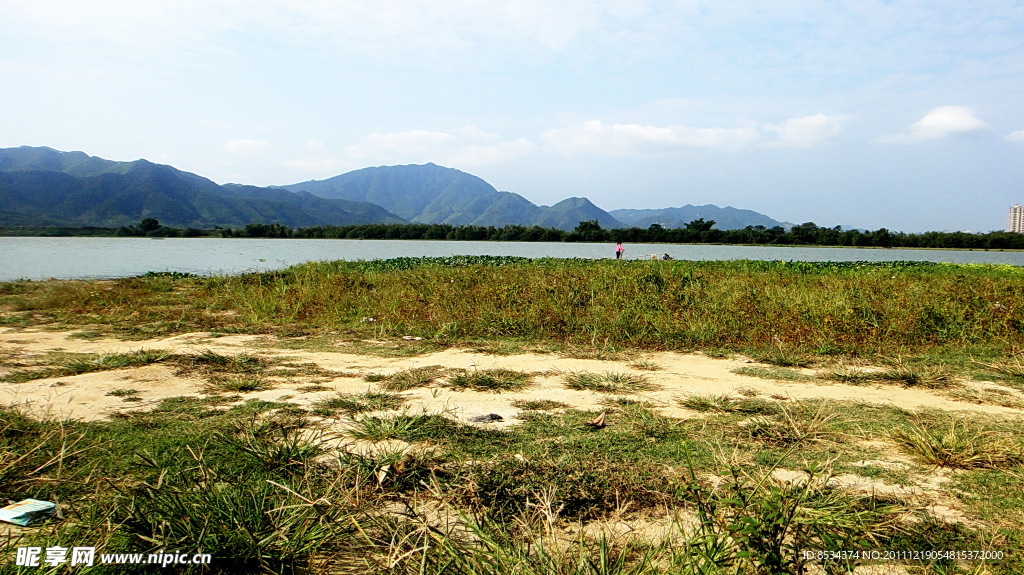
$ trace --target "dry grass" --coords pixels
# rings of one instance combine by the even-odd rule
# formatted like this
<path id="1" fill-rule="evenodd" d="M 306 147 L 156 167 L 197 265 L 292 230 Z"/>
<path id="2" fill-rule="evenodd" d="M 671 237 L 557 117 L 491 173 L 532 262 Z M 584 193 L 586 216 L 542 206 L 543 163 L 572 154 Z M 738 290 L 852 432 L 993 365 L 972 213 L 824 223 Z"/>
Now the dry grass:
<path id="1" fill-rule="evenodd" d="M 1002 469 L 1021 465 L 1024 461 L 1024 452 L 1020 443 L 993 429 L 987 429 L 976 422 L 958 416 L 946 417 L 921 418 L 906 427 L 893 432 L 891 438 L 910 454 L 927 464 L 962 469 L 986 468 L 991 469 Z"/>

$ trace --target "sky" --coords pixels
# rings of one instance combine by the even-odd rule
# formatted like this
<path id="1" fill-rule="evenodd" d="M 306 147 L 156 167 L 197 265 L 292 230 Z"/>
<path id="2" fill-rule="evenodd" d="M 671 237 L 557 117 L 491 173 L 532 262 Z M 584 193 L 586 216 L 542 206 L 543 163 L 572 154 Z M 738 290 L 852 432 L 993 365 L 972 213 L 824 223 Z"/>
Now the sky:
<path id="1" fill-rule="evenodd" d="M 4 0 L 0 5 L 0 147 L 45 146 L 123 161 L 145 158 L 226 183 L 281 185 L 328 177 L 369 166 L 433 163 L 466 171 L 542 206 L 583 195 L 605 210 L 711 204 L 755 210 L 781 221 L 912 232 L 1005 230 L 1009 206 L 1024 203 L 1024 0 L 643 1 L 637 0 Z"/>

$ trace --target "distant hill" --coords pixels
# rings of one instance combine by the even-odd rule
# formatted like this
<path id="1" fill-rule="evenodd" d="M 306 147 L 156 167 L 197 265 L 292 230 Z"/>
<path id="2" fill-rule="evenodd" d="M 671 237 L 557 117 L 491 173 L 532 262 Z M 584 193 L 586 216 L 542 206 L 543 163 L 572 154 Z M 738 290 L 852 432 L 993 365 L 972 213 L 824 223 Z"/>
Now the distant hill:
<path id="1" fill-rule="evenodd" d="M 721 230 L 742 229 L 748 226 L 763 226 L 767 228 L 778 226 L 789 229 L 793 224 L 778 221 L 754 211 L 729 207 L 722 208 L 712 204 L 697 206 L 687 204 L 681 207 L 654 209 L 617 209 L 608 213 L 628 226 L 646 228 L 653 224 L 659 224 L 665 228 L 681 228 L 690 222 L 702 218 L 706 221 L 714 220 L 716 223 L 714 227 Z"/>
<path id="2" fill-rule="evenodd" d="M 489 226 L 517 225 L 551 227 L 568 230 L 574 229 L 580 221 L 597 220 L 605 228 L 623 228 L 622 223 L 584 198 L 571 198 L 550 206 L 537 206 L 517 194 L 499 191 L 482 179 L 458 170 L 429 163 L 424 165 L 385 166 L 361 169 L 320 181 L 315 180 L 284 186 L 287 190 L 304 191 L 324 197 L 369 202 L 386 207 L 390 211 L 414 223 Z"/>
<path id="3" fill-rule="evenodd" d="M 277 223 L 291 227 L 413 222 L 418 223 L 485 226 L 523 225 L 572 230 L 582 221 L 597 221 L 602 228 L 647 227 L 656 223 L 666 228 L 679 228 L 696 219 L 715 220 L 717 229 L 739 229 L 747 226 L 792 227 L 755 211 L 710 205 L 657 209 L 602 210 L 585 197 L 570 197 L 551 206 L 538 206 L 518 194 L 497 190 L 478 176 L 433 164 L 369 167 L 325 179 L 269 188 L 234 184 L 220 185 L 199 175 L 143 160 L 120 162 L 90 156 L 82 152 L 63 152 L 44 147 L 0 148 L 0 226 L 90 226 L 115 227 L 136 224 L 144 218 L 157 218 L 164 226 L 205 228 L 242 226 L 252 223 Z"/>
<path id="4" fill-rule="evenodd" d="M 61 152 L 47 148 L 0 149 L 0 225 L 106 226 L 113 227 L 134 224 L 147 217 L 156 218 L 166 226 L 203 228 L 241 226 L 251 223 L 279 223 L 289 226 L 344 225 L 374 223 L 400 223 L 404 220 L 378 206 L 366 203 L 324 199 L 310 194 L 294 193 L 279 189 L 232 185 L 221 186 L 200 176 L 144 160 L 115 162 L 89 156 L 81 152 Z"/>

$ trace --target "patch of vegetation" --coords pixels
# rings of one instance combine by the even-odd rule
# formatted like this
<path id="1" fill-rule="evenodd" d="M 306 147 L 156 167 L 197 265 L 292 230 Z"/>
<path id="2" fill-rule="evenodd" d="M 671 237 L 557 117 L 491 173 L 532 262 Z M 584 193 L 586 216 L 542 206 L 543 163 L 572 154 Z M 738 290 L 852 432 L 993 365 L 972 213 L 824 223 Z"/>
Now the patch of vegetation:
<path id="1" fill-rule="evenodd" d="M 566 409 L 572 407 L 565 403 L 552 400 L 514 400 L 511 405 L 518 409 L 529 411 L 549 411 L 559 409 Z"/>
<path id="2" fill-rule="evenodd" d="M 977 362 L 986 368 L 990 371 L 997 373 L 1011 379 L 1020 380 L 1024 380 L 1024 355 L 1016 354 L 1007 358 L 992 362 Z"/>
<path id="3" fill-rule="evenodd" d="M 733 407 L 736 403 L 736 399 L 728 395 L 706 395 L 697 394 L 690 395 L 678 401 L 681 406 L 697 411 L 704 412 L 728 412 L 733 410 Z"/>
<path id="4" fill-rule="evenodd" d="M 237 376 L 218 377 L 214 377 L 210 379 L 206 387 L 206 391 L 215 393 L 228 392 L 252 392 L 269 390 L 275 387 L 272 382 L 258 375 L 235 375 Z"/>
<path id="5" fill-rule="evenodd" d="M 833 435 L 830 424 L 838 415 L 828 402 L 796 402 L 791 405 L 778 403 L 773 415 L 758 415 L 747 421 L 743 428 L 750 437 L 774 445 L 785 446 L 830 438 Z"/>
<path id="6" fill-rule="evenodd" d="M 0 381 L 19 383 L 37 379 L 72 376 L 87 373 L 143 366 L 168 360 L 174 357 L 171 353 L 161 350 L 138 350 L 132 352 L 105 354 L 57 354 L 57 363 L 40 369 L 14 370 L 0 377 Z"/>
<path id="7" fill-rule="evenodd" d="M 530 374 L 509 369 L 497 368 L 496 369 L 474 370 L 461 370 L 455 373 L 449 380 L 449 385 L 456 389 L 469 389 L 475 391 L 486 391 L 498 393 L 505 391 L 519 391 L 529 386 Z"/>
<path id="8" fill-rule="evenodd" d="M 768 368 L 758 367 L 738 367 L 731 372 L 741 375 L 766 379 L 788 381 L 813 381 L 813 377 L 792 369 L 777 367 Z"/>
<path id="9" fill-rule="evenodd" d="M 624 372 L 610 372 L 596 373 L 583 371 L 567 374 L 564 378 L 567 387 L 576 390 L 587 390 L 605 393 L 619 393 L 627 391 L 642 391 L 654 389 L 654 385 L 643 375 Z"/>
<path id="10" fill-rule="evenodd" d="M 104 395 L 121 398 L 125 401 L 140 401 L 143 399 L 138 395 L 139 391 L 133 388 L 120 388 L 109 391 Z"/>
<path id="11" fill-rule="evenodd" d="M 777 401 L 754 397 L 747 397 L 737 398 L 727 395 L 708 395 L 694 394 L 686 397 L 678 401 L 681 406 L 697 411 L 708 412 L 752 414 L 766 414 L 770 415 L 778 413 L 780 409 L 780 403 Z"/>
<path id="12" fill-rule="evenodd" d="M 878 379 L 884 381 L 898 383 L 908 387 L 939 388 L 949 387 L 954 384 L 953 378 L 947 369 L 942 366 L 926 365 L 913 366 L 901 360 L 895 360 L 891 366 L 877 374 Z"/>
<path id="13" fill-rule="evenodd" d="M 382 392 L 367 391 L 361 394 L 346 394 L 340 393 L 335 396 L 319 400 L 314 402 L 312 410 L 314 414 L 327 417 L 342 413 L 350 417 L 366 412 L 392 410 L 400 407 L 406 402 L 400 395 Z"/>
<path id="14" fill-rule="evenodd" d="M 900 352 L 919 356 L 972 347 L 983 357 L 1012 356 L 1024 343 L 1019 326 L 1024 297 L 1016 287 L 1021 275 L 1018 267 L 886 262 L 687 262 L 613 262 L 565 260 L 510 261 L 499 265 L 482 261 L 453 266 L 427 258 L 390 263 L 313 262 L 278 271 L 234 277 L 170 278 L 130 278 L 108 282 L 20 282 L 0 291 L 0 304 L 20 315 L 17 321 L 89 328 L 95 324 L 127 338 L 191 331 L 266 333 L 302 333 L 310 340 L 327 337 L 360 340 L 359 344 L 340 344 L 333 349 L 398 356 L 425 353 L 456 343 L 509 340 L 594 358 L 632 359 L 640 349 L 702 350 L 727 354 L 740 351 L 782 367 L 805 367 L 818 353 L 870 357 Z M 406 335 L 424 338 L 416 342 L 398 339 Z"/>
<path id="15" fill-rule="evenodd" d="M 198 354 L 174 356 L 176 361 L 180 368 L 180 373 L 187 374 L 197 373 L 206 374 L 215 372 L 247 374 L 254 374 L 263 372 L 270 364 L 270 360 L 244 352 L 232 355 L 226 355 L 207 349 Z"/>
<path id="16" fill-rule="evenodd" d="M 961 417 L 934 417 L 919 419 L 892 433 L 891 438 L 910 454 L 926 464 L 961 469 L 974 469 L 979 468 L 1002 469 L 1020 466 L 1024 461 L 1024 451 L 1020 442 L 1014 440 L 1004 432 L 988 429 L 980 424 Z"/>
<path id="17" fill-rule="evenodd" d="M 380 416 L 364 416 L 355 421 L 347 433 L 355 438 L 373 441 L 381 441 L 394 439 L 412 442 L 430 439 L 441 440 L 457 438 L 462 431 L 463 426 L 440 415 L 436 415 L 400 413 Z"/>
<path id="18" fill-rule="evenodd" d="M 449 372 L 448 368 L 438 365 L 407 369 L 387 376 L 382 379 L 378 380 L 382 389 L 389 391 L 403 391 L 419 387 L 426 387 L 434 383 L 440 378 L 446 376 Z"/>

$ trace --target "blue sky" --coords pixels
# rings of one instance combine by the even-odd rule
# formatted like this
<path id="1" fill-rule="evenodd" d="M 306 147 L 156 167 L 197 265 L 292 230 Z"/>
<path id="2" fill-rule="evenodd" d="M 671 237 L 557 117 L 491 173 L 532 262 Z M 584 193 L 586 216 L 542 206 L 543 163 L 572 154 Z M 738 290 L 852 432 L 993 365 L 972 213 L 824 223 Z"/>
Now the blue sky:
<path id="1" fill-rule="evenodd" d="M 431 0 L 145 0 L 5 0 L 0 6 L 0 147 L 42 145 L 119 160 L 150 159 L 224 182 L 270 185 L 324 178 L 367 166 L 432 162 L 460 169 L 541 205 L 572 196 L 586 196 L 604 209 L 662 207 L 710 203 L 759 211 L 780 220 L 908 231 L 1004 229 L 1009 205 L 1024 202 L 1024 1 L 827 1 Z"/>

